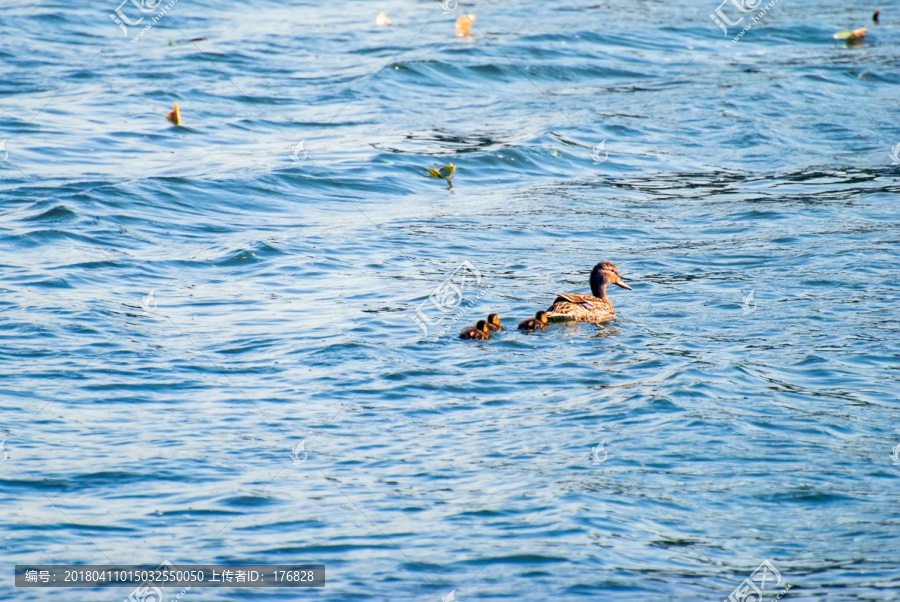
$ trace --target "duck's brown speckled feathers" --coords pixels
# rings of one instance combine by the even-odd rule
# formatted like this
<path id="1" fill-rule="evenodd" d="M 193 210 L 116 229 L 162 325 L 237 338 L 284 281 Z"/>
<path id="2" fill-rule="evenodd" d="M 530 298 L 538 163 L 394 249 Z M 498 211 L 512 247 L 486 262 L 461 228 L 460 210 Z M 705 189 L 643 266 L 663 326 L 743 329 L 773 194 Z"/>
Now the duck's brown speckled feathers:
<path id="1" fill-rule="evenodd" d="M 609 301 L 587 294 L 558 294 L 554 302 L 547 311 L 549 319 L 558 320 L 589 321 L 602 321 L 612 318 L 615 314 L 615 310 Z"/>
<path id="2" fill-rule="evenodd" d="M 593 268 L 590 278 L 592 295 L 575 293 L 558 294 L 554 302 L 547 311 L 548 319 L 554 321 L 578 321 L 601 322 L 610 319 L 615 316 L 615 311 L 606 293 L 607 284 L 614 284 L 626 289 L 631 290 L 622 280 L 616 268 L 611 262 L 602 261 Z"/>
<path id="3" fill-rule="evenodd" d="M 460 339 L 489 340 L 490 336 L 490 332 L 486 320 L 479 320 L 476 325 L 476 326 L 468 328 L 462 331 L 459 336 Z"/>
<path id="4" fill-rule="evenodd" d="M 503 330 L 500 320 L 499 315 L 495 313 L 490 313 L 487 318 L 487 324 L 490 331 L 493 332 Z"/>
<path id="5" fill-rule="evenodd" d="M 522 321 L 518 326 L 518 330 L 533 330 L 546 329 L 548 320 L 546 311 L 541 310 L 536 313 L 534 318 Z"/>

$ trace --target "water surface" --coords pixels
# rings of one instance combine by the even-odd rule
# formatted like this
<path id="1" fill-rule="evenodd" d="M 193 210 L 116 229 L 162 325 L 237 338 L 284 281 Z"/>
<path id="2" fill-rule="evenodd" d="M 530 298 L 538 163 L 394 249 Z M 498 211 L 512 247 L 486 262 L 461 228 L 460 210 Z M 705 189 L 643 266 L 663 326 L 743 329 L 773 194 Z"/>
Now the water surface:
<path id="1" fill-rule="evenodd" d="M 897 315 L 900 169 L 889 153 L 900 140 L 900 14 L 886 8 L 875 26 L 868 3 L 781 0 L 735 44 L 709 19 L 715 2 L 469 2 L 446 16 L 437 2 L 180 2 L 135 43 L 107 17 L 117 6 L 49 2 L 5 9 L 0 17 L 0 133 L 9 156 L 0 164 L 1 435 L 9 458 L 1 464 L 3 599 L 121 600 L 129 590 L 18 590 L 11 585 L 14 564 L 324 563 L 329 584 L 321 591 L 192 589 L 183 600 L 439 600 L 454 590 L 458 601 L 511 599 L 723 600 L 767 558 L 776 566 L 790 599 L 899 599 L 900 469 L 890 458 L 898 433 L 900 342 Z M 483 344 L 457 341 L 456 332 L 492 311 L 510 328 L 566 291 L 587 292 L 589 269 L 603 259 L 613 261 L 633 291 L 611 290 L 618 317 L 608 324 L 558 327 L 530 336 L 507 330 Z M 480 275 L 458 308 L 424 334 L 414 312 L 465 261 Z M 835 31 L 869 25 L 869 36 L 855 47 L 831 39 Z M 471 38 L 456 39 L 452 22 L 463 11 L 478 15 Z M 448 162 L 457 166 L 452 189 L 423 174 Z M 182 107 L 183 128 L 164 120 L 175 101 Z M 395 24 L 374 25 L 382 9 Z"/>

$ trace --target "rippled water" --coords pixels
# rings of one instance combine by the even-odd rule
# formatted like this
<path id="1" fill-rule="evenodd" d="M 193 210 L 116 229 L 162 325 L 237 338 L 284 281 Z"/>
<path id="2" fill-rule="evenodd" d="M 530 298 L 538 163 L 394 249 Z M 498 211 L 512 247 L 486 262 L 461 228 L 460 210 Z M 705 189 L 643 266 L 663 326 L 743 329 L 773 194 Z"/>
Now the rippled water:
<path id="1" fill-rule="evenodd" d="M 900 140 L 900 13 L 886 8 L 875 26 L 869 3 L 781 0 L 735 44 L 708 18 L 717 2 L 557 1 L 469 2 L 445 16 L 438 2 L 181 2 L 135 43 L 109 19 L 117 4 L 8 6 L 0 14 L 0 112 L 2 216 L 0 235 L 4 461 L 1 465 L 3 599 L 121 600 L 129 591 L 15 589 L 12 565 L 31 563 L 324 563 L 329 583 L 317 591 L 192 589 L 183 600 L 438 600 L 455 590 L 455 599 L 723 600 L 767 558 L 783 581 L 766 586 L 769 600 L 790 583 L 787 599 L 899 600 L 900 467 L 890 458 L 898 433 L 900 334 L 897 316 L 900 169 L 890 151 Z M 611 259 L 633 289 L 610 292 L 619 316 L 605 325 L 558 326 L 530 336 L 507 330 L 485 342 L 459 342 L 456 332 L 494 310 L 508 327 L 549 305 L 557 291 L 586 291 L 591 266 Z M 422 333 L 414 312 L 464 261 L 481 275 L 448 318 Z M 453 21 L 463 11 L 477 14 L 472 38 L 454 38 Z M 451 189 L 424 173 L 449 161 L 458 166 Z M 833 41 L 834 31 L 868 25 L 863 45 Z M 174 101 L 180 104 L 184 128 L 164 120 Z M 394 21 L 389 28 L 374 25 L 381 9 Z"/>

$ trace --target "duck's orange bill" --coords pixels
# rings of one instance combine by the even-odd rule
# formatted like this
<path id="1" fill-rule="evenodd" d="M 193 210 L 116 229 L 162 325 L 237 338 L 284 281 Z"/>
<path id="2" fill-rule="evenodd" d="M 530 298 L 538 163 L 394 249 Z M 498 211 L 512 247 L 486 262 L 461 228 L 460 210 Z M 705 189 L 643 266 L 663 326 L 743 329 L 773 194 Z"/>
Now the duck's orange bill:
<path id="1" fill-rule="evenodd" d="M 628 290 L 632 290 L 632 288 L 620 280 L 615 283 L 615 284 L 623 288 Z"/>

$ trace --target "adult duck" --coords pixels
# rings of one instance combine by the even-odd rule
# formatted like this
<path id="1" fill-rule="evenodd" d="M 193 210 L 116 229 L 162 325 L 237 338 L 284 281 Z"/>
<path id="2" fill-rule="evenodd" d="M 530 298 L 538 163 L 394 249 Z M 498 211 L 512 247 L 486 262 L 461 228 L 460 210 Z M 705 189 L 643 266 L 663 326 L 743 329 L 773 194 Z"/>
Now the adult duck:
<path id="1" fill-rule="evenodd" d="M 608 320 L 615 316 L 615 311 L 607 295 L 606 290 L 608 284 L 614 284 L 628 290 L 633 290 L 623 282 L 616 268 L 611 262 L 603 261 L 594 266 L 590 278 L 591 295 L 576 293 L 558 294 L 555 301 L 547 311 L 547 318 L 552 321 L 578 321 L 599 322 Z"/>

